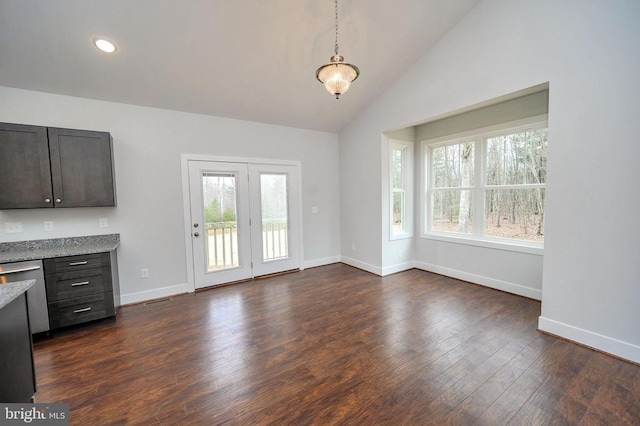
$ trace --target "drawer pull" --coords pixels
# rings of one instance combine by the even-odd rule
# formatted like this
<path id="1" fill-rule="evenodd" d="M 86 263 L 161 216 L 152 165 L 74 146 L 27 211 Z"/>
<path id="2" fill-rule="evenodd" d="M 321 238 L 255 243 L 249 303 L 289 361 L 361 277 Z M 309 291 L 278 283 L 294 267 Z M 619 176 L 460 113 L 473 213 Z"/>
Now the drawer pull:
<path id="1" fill-rule="evenodd" d="M 85 307 L 87 308 L 78 309 L 73 311 L 74 314 L 76 314 L 90 311 L 93 309 L 90 307 Z"/>
<path id="2" fill-rule="evenodd" d="M 74 266 L 85 265 L 89 262 L 87 261 L 80 261 L 76 262 L 73 262 L 69 263 L 69 266 Z"/>
<path id="3" fill-rule="evenodd" d="M 86 281 L 82 282 L 72 283 L 71 286 L 72 287 L 87 285 L 91 282 L 88 281 Z"/>

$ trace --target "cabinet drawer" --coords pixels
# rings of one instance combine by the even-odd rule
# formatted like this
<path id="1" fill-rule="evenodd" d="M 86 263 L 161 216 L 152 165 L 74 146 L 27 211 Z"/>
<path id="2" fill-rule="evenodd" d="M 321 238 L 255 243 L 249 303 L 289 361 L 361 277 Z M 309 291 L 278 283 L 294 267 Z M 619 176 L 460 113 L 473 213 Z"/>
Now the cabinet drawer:
<path id="1" fill-rule="evenodd" d="M 47 300 L 51 302 L 83 296 L 111 291 L 111 271 L 109 267 L 103 267 L 56 274 L 46 276 Z"/>
<path id="2" fill-rule="evenodd" d="M 77 324 L 108 317 L 115 315 L 113 299 L 113 294 L 109 292 L 49 303 L 50 325 L 52 329 Z"/>
<path id="3" fill-rule="evenodd" d="M 98 254 L 93 254 L 45 259 L 44 263 L 45 273 L 47 275 L 83 269 L 99 268 L 111 265 L 109 253 L 100 253 Z"/>

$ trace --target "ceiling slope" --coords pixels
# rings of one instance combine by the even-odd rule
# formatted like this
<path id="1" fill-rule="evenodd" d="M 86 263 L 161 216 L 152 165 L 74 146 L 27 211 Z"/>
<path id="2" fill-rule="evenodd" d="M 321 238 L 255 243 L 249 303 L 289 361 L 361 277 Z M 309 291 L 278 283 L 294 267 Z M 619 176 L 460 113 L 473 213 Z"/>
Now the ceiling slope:
<path id="1" fill-rule="evenodd" d="M 331 96 L 315 78 L 315 69 L 329 61 L 334 49 L 334 2 L 330 0 L 135 0 L 0 0 L 0 85 L 46 92 L 331 132 L 337 132 L 353 119 L 408 67 L 463 17 L 480 0 L 343 0 L 340 4 L 340 54 L 361 69 L 361 76 L 339 100 Z M 118 53 L 111 55 L 102 54 L 92 44 L 92 39 L 99 36 L 111 39 L 118 45 Z"/>

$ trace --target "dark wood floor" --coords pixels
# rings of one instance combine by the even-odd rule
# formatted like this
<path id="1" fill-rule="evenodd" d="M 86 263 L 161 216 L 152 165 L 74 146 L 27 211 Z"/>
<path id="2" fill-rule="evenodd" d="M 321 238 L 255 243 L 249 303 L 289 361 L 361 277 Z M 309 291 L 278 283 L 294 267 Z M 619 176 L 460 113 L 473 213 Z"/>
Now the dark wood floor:
<path id="1" fill-rule="evenodd" d="M 123 307 L 117 321 L 53 337 L 35 344 L 38 385 L 37 402 L 69 402 L 72 425 L 127 424 L 274 424 L 278 425 L 335 424 L 397 425 L 450 424 L 640 424 L 640 367 L 535 331 L 541 304 L 538 302 L 421 271 L 413 270 L 381 278 L 339 263 L 306 271 L 175 297 L 169 302 Z"/>

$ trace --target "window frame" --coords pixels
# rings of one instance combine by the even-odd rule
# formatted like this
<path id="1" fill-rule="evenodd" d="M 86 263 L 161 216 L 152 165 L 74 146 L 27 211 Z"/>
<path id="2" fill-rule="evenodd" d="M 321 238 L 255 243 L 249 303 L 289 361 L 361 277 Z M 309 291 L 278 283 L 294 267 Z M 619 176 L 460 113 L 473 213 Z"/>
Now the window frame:
<path id="1" fill-rule="evenodd" d="M 398 240 L 414 237 L 413 226 L 414 211 L 413 204 L 414 193 L 413 189 L 414 175 L 413 171 L 414 155 L 414 142 L 393 139 L 389 139 L 389 240 Z M 394 180 L 394 150 L 403 150 L 402 172 L 403 186 L 401 190 L 404 194 L 403 202 L 403 231 L 395 231 L 393 220 L 394 218 L 394 195 L 396 191 Z"/>
<path id="2" fill-rule="evenodd" d="M 421 152 L 420 159 L 421 163 L 420 196 L 420 238 L 498 249 L 536 254 L 543 254 L 544 242 L 540 242 L 485 236 L 485 194 L 487 190 L 493 189 L 524 188 L 546 188 L 546 184 L 500 185 L 487 185 L 485 173 L 487 166 L 487 140 L 493 137 L 529 130 L 548 128 L 548 114 L 536 116 L 435 138 L 420 141 Z M 449 232 L 431 230 L 432 218 L 433 171 L 431 165 L 433 148 L 470 141 L 474 141 L 474 168 L 472 194 L 473 232 L 469 234 L 458 234 Z"/>

